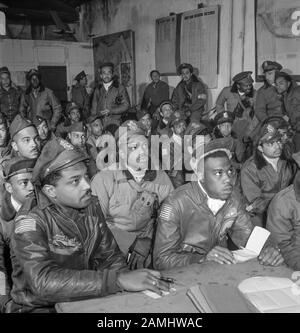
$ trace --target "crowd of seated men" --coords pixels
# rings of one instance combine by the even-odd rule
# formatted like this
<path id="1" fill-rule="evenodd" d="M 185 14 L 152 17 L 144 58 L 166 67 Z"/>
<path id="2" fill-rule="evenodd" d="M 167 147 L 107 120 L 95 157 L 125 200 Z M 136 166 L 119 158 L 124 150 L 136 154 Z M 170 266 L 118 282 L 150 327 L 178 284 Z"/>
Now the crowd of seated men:
<path id="1" fill-rule="evenodd" d="M 170 97 L 168 84 L 162 81 L 158 69 L 150 72 L 151 83 L 146 87 L 139 106 L 132 108 L 126 88 L 119 82 L 112 63 L 103 63 L 99 69 L 99 81 L 91 95 L 86 92 L 87 76 L 83 70 L 75 77 L 76 83 L 72 88 L 70 101 L 64 109 L 51 89 L 43 85 L 43 79 L 38 70 L 32 69 L 26 74 L 27 88 L 23 90 L 12 82 L 8 67 L 0 67 L 0 308 L 0 312 L 55 312 L 55 303 L 105 296 L 120 291 L 140 291 L 148 289 L 160 294 L 171 287 L 162 277 L 163 270 L 211 261 L 221 264 L 235 264 L 233 250 L 245 245 L 255 225 L 267 229 L 272 233 L 258 257 L 262 265 L 278 266 L 285 264 L 296 270 L 300 268 L 300 88 L 277 62 L 267 60 L 261 65 L 265 82 L 258 90 L 254 89 L 251 71 L 238 73 L 233 77 L 231 86 L 222 88 L 212 111 L 207 109 L 207 88 L 204 82 L 196 76 L 192 64 L 182 63 L 177 71 L 181 79 Z"/>

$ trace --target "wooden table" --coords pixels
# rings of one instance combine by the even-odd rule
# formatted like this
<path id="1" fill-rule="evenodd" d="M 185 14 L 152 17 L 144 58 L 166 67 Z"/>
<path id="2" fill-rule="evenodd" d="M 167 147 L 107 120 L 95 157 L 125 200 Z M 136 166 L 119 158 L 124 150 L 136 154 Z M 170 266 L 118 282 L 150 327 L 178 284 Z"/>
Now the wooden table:
<path id="1" fill-rule="evenodd" d="M 277 267 L 273 267 L 260 265 L 256 259 L 243 263 L 231 265 L 223 265 L 211 262 L 182 267 L 165 272 L 165 276 L 173 277 L 176 281 L 175 285 L 176 291 L 172 292 L 168 295 L 157 299 L 153 299 L 141 292 L 137 293 L 125 292 L 101 298 L 73 302 L 57 303 L 56 308 L 57 312 L 76 313 L 158 313 L 197 313 L 196 309 L 186 294 L 188 288 L 198 283 L 216 284 L 236 286 L 244 279 L 255 276 L 264 276 L 291 277 L 293 271 L 284 265 Z"/>

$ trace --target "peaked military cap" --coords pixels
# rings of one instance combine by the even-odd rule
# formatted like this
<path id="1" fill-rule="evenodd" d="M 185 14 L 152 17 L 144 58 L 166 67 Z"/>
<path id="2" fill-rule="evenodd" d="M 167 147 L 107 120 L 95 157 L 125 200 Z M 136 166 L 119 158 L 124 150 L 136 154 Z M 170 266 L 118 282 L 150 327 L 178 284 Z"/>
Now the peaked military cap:
<path id="1" fill-rule="evenodd" d="M 184 69 L 186 68 L 189 69 L 190 72 L 193 73 L 194 69 L 192 65 L 188 63 L 183 63 L 178 67 L 177 71 L 178 75 L 180 75 L 183 68 Z"/>
<path id="2" fill-rule="evenodd" d="M 4 73 L 9 74 L 10 76 L 10 72 L 6 66 L 2 67 L 0 69 L 0 75 Z"/>
<path id="3" fill-rule="evenodd" d="M 7 180 L 11 177 L 15 175 L 23 173 L 32 172 L 36 162 L 36 159 L 27 159 L 20 157 L 15 157 L 8 160 L 5 160 L 3 167 L 4 174 L 5 180 Z"/>
<path id="4" fill-rule="evenodd" d="M 33 171 L 32 180 L 36 185 L 40 185 L 43 180 L 47 176 L 52 173 L 69 167 L 88 159 L 88 156 L 85 155 L 77 149 L 70 143 L 63 139 L 58 137 L 54 137 L 47 142 L 35 164 Z"/>
<path id="5" fill-rule="evenodd" d="M 41 77 L 41 76 L 38 70 L 36 69 L 30 69 L 27 74 L 26 77 L 29 82 L 31 78 L 31 77 L 35 75 L 38 76 L 39 80 Z"/>
<path id="6" fill-rule="evenodd" d="M 271 70 L 275 70 L 279 71 L 283 68 L 282 65 L 274 61 L 264 61 L 262 65 L 262 68 L 264 73 Z"/>
<path id="7" fill-rule="evenodd" d="M 252 72 L 253 71 L 243 71 L 245 72 L 241 72 L 237 74 L 232 78 L 233 82 L 240 82 L 242 81 L 253 82 L 253 80 L 251 76 Z"/>
<path id="8" fill-rule="evenodd" d="M 85 72 L 83 71 L 82 71 L 76 75 L 75 78 L 76 81 L 80 81 L 82 79 L 87 76 Z"/>
<path id="9" fill-rule="evenodd" d="M 228 122 L 233 123 L 234 121 L 234 113 L 229 111 L 224 111 L 219 113 L 215 116 L 214 121 L 216 125 L 220 125 L 220 124 Z"/>

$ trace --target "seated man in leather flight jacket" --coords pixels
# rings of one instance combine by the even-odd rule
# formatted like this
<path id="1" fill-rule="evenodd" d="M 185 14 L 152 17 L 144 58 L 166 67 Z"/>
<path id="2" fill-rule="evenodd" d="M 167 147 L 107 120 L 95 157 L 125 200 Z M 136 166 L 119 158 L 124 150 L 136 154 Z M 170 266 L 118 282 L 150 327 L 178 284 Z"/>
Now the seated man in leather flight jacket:
<path id="1" fill-rule="evenodd" d="M 33 170 L 32 180 L 36 188 L 36 196 L 21 208 L 15 220 L 15 227 L 12 237 L 11 243 L 13 274 L 12 273 L 13 287 L 11 293 L 13 301 L 6 307 L 6 312 L 53 312 L 55 303 L 103 296 L 120 290 L 135 291 L 150 289 L 161 294 L 161 290 L 169 290 L 169 285 L 159 280 L 160 272 L 144 270 L 128 272 L 124 258 L 107 226 L 97 199 L 91 196 L 90 185 L 85 164 L 86 157 L 65 140 L 59 138 L 55 138 L 46 144 Z"/>
<path id="2" fill-rule="evenodd" d="M 182 266 L 205 261 L 214 261 L 221 264 L 231 264 L 235 262 L 232 252 L 228 248 L 228 235 L 236 246 L 245 246 L 253 227 L 249 217 L 243 208 L 239 197 L 234 191 L 235 173 L 230 161 L 231 156 L 227 140 L 222 138 L 211 141 L 196 148 L 196 158 L 192 157 L 191 164 L 199 180 L 185 185 L 177 189 L 164 201 L 159 215 L 154 252 L 155 267 L 159 269 L 168 269 L 178 266 Z M 283 262 L 280 252 L 271 246 L 267 244 L 260 254 L 259 259 L 263 264 L 278 265 Z"/>

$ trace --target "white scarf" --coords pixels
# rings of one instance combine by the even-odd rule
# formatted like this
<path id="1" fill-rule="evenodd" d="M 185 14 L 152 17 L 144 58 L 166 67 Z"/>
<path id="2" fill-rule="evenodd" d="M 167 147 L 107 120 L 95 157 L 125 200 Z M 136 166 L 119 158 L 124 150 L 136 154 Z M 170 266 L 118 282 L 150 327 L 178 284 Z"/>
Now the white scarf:
<path id="1" fill-rule="evenodd" d="M 21 204 L 12 197 L 14 196 L 11 196 L 11 202 L 13 207 L 16 211 L 17 212 L 19 211 L 22 205 L 23 204 Z"/>
<path id="2" fill-rule="evenodd" d="M 207 204 L 209 208 L 215 216 L 218 212 L 223 206 L 226 202 L 226 200 L 215 199 L 210 197 L 209 196 L 203 187 L 200 181 L 198 179 L 198 183 L 201 189 L 207 197 Z"/>
<path id="3" fill-rule="evenodd" d="M 128 166 L 127 165 L 128 170 L 132 175 L 134 178 L 136 182 L 140 183 L 145 175 L 146 171 L 147 170 L 135 170 Z"/>
<path id="4" fill-rule="evenodd" d="M 104 83 L 103 81 L 103 85 L 106 91 L 108 91 L 109 87 L 112 85 L 113 81 L 108 82 L 110 83 Z"/>
<path id="5" fill-rule="evenodd" d="M 265 155 L 263 153 L 263 156 L 267 162 L 271 164 L 273 168 L 277 173 L 278 170 L 278 165 L 279 157 L 277 158 L 269 158 Z"/>

